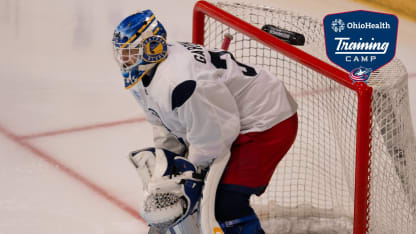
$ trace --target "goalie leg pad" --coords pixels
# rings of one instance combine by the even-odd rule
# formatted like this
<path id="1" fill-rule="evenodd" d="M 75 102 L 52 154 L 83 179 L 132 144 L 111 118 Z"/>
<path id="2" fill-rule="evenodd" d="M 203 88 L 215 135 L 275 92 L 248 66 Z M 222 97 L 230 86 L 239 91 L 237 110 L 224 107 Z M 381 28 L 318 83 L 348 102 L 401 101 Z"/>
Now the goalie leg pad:
<path id="1" fill-rule="evenodd" d="M 230 152 L 222 156 L 215 159 L 209 169 L 208 173 L 205 178 L 205 184 L 202 192 L 203 196 L 200 204 L 200 214 L 201 234 L 209 234 L 219 232 L 221 229 L 219 224 L 215 216 L 215 206 L 216 196 L 218 185 L 225 168 L 230 157 Z"/>
<path id="2" fill-rule="evenodd" d="M 195 234 L 200 233 L 199 225 L 198 214 L 196 211 L 194 214 L 190 215 L 187 217 L 182 221 L 175 226 L 169 229 L 170 233 L 171 234 Z"/>

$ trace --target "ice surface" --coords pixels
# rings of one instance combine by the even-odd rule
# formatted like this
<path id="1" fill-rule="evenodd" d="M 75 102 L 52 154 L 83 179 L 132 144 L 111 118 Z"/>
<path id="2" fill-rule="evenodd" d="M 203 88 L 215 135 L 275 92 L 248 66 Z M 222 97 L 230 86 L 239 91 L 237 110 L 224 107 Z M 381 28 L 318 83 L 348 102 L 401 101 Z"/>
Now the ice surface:
<path id="1" fill-rule="evenodd" d="M 111 50 L 111 39 L 114 28 L 123 17 L 137 10 L 152 9 L 167 29 L 169 40 L 191 41 L 192 10 L 195 0 L 180 0 L 172 1 L 160 0 L 146 1 L 118 0 L 0 0 L 0 27 L 2 32 L 0 39 L 0 183 L 0 234 L 64 234 L 147 233 L 148 228 L 137 215 L 136 205 L 140 192 L 137 175 L 127 159 L 129 151 L 151 145 L 150 126 L 140 120 L 143 116 L 133 97 L 125 90 L 116 64 L 113 60 Z M 255 2 L 289 9 L 321 18 L 328 13 L 357 9 L 371 9 L 366 6 L 345 0 L 335 2 L 326 0 L 306 1 L 263 0 Z M 412 114 L 416 116 L 416 95 L 413 91 L 416 87 L 416 66 L 415 62 L 416 47 L 414 43 L 416 23 L 400 18 L 399 42 L 396 55 L 404 61 L 408 69 Z"/>

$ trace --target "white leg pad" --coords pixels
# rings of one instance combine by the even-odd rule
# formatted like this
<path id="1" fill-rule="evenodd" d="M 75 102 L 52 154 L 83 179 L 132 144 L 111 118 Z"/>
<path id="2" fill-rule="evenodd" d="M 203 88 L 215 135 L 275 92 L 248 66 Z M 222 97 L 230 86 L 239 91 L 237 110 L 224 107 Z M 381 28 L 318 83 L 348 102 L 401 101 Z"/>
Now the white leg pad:
<path id="1" fill-rule="evenodd" d="M 172 231 L 167 232 L 178 234 L 185 234 L 196 233 L 194 234 L 200 233 L 200 229 L 198 217 L 199 216 L 197 212 L 193 213 L 195 214 L 189 216 L 177 225 L 170 229 L 173 229 L 173 233 Z"/>
<path id="2" fill-rule="evenodd" d="M 201 234 L 224 234 L 220 226 L 215 217 L 215 201 L 217 188 L 223 173 L 228 162 L 230 157 L 230 152 L 226 153 L 228 154 L 220 158 L 216 158 L 210 167 L 209 171 L 205 179 L 205 184 L 202 193 L 203 195 L 200 206 L 200 214 Z"/>

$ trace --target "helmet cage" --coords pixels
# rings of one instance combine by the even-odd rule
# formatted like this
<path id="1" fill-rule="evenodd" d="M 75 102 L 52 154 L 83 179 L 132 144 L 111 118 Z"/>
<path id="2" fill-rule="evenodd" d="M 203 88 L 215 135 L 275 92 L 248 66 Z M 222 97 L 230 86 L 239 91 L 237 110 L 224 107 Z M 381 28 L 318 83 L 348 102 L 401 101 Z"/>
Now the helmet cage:
<path id="1" fill-rule="evenodd" d="M 143 62 L 143 50 L 142 43 L 135 45 L 137 43 L 127 44 L 123 43 L 113 42 L 113 55 L 116 61 L 119 65 L 122 71 L 125 72 L 129 71 L 136 66 Z"/>
<path id="2" fill-rule="evenodd" d="M 138 43 L 136 41 L 130 44 L 124 43 L 120 43 L 113 41 L 113 54 L 115 59 L 124 73 L 131 70 L 137 65 L 139 71 L 145 71 L 150 69 L 158 63 L 162 61 L 166 58 L 167 54 L 167 45 L 166 40 L 162 36 L 156 35 L 151 35 L 153 36 L 142 37 L 143 39 Z"/>

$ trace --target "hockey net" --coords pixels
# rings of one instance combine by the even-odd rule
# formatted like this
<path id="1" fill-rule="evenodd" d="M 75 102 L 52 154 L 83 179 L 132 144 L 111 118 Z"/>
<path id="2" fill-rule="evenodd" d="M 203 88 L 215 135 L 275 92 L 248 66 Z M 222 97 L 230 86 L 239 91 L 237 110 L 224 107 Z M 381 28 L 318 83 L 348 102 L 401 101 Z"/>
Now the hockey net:
<path id="1" fill-rule="evenodd" d="M 266 233 L 416 233 L 416 216 L 415 212 L 416 148 L 409 105 L 406 69 L 398 59 L 393 60 L 382 68 L 372 73 L 368 81 L 368 86 L 363 83 L 352 84 L 347 74 L 330 63 L 326 57 L 322 22 L 309 17 L 284 10 L 244 4 L 218 2 L 214 6 L 202 0 L 195 5 L 193 41 L 204 45 L 208 48 L 220 48 L 225 34 L 229 33 L 234 37 L 228 49 L 239 62 L 262 67 L 274 73 L 276 77 L 282 80 L 299 105 L 299 129 L 296 141 L 289 152 L 279 164 L 265 194 L 259 197 L 253 197 L 251 202 L 260 218 Z M 260 29 L 266 23 L 304 34 L 305 44 L 294 49 L 283 42 L 279 42 L 252 29 L 250 25 Z M 226 14 L 222 10 L 243 20 L 248 23 L 236 22 Z"/>

